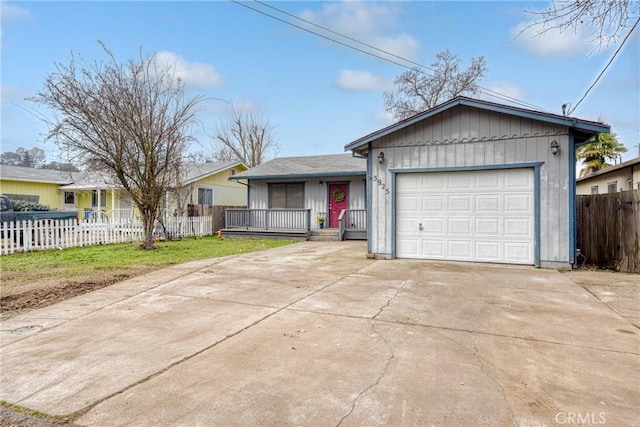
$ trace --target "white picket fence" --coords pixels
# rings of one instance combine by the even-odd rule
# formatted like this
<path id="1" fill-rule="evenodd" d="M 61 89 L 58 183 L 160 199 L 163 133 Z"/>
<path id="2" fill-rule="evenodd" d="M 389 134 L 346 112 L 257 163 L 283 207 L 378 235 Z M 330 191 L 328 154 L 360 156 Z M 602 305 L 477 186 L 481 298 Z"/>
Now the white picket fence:
<path id="1" fill-rule="evenodd" d="M 0 255 L 40 250 L 61 249 L 94 245 L 143 241 L 143 226 L 141 220 L 104 221 L 98 218 L 82 220 L 43 220 L 2 223 L 0 227 Z M 161 222 L 157 221 L 154 230 L 154 237 L 172 239 L 186 237 L 200 237 L 214 234 L 213 227 L 213 217 L 208 216 L 200 217 L 173 217 Z"/>

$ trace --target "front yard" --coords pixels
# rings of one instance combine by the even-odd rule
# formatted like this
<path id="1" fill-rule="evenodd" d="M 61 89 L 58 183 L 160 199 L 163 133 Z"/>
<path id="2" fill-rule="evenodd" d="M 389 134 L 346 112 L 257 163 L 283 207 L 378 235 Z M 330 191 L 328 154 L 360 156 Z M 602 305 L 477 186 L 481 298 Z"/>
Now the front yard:
<path id="1" fill-rule="evenodd" d="M 2 274 L 0 285 L 0 318 L 11 317 L 23 310 L 39 308 L 133 277 L 173 265 L 198 260 L 247 253 L 290 244 L 294 240 L 274 239 L 219 239 L 214 236 L 207 237 L 158 242 L 158 250 L 146 251 L 141 250 L 138 243 L 91 246 L 71 249 L 20 253 L 0 257 L 0 270 Z"/>

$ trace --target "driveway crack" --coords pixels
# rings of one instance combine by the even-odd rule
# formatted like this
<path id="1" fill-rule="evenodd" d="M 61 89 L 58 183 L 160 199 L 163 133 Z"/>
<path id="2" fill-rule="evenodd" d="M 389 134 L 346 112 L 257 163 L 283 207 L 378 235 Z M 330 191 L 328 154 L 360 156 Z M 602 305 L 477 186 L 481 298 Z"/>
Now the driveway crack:
<path id="1" fill-rule="evenodd" d="M 375 319 L 385 310 L 398 295 L 400 291 L 407 282 L 403 281 L 401 285 L 396 290 L 394 294 L 387 300 L 385 304 L 381 306 L 376 314 L 370 319 L 368 319 L 369 324 L 373 333 L 383 341 L 388 349 L 389 353 L 389 356 L 381 372 L 375 381 L 359 393 L 356 396 L 352 401 L 350 410 L 343 416 L 335 427 L 339 427 L 353 412 L 359 399 L 366 393 L 373 388 L 377 386 L 387 373 L 390 365 L 395 356 L 394 350 L 389 342 L 380 331 L 376 329 Z"/>
<path id="2" fill-rule="evenodd" d="M 480 369 L 483 375 L 495 383 L 500 389 L 501 394 L 512 421 L 515 426 L 515 414 L 510 406 L 506 396 L 506 392 L 501 382 L 496 379 L 489 374 L 486 369 L 485 364 L 482 358 L 479 354 L 479 351 L 477 345 L 477 339 L 475 334 L 471 333 L 473 348 L 473 352 L 472 356 L 477 360 L 480 366 Z"/>

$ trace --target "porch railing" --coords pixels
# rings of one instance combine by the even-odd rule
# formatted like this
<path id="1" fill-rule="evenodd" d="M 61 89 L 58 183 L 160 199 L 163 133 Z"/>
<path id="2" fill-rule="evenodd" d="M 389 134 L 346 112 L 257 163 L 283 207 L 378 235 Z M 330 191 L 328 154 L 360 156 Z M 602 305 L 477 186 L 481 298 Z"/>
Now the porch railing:
<path id="1" fill-rule="evenodd" d="M 311 222 L 310 219 L 310 209 L 226 209 L 225 213 L 226 225 L 227 229 L 254 229 L 273 230 L 271 229 L 304 230 L 309 231 Z"/>
<path id="2" fill-rule="evenodd" d="M 366 209 L 346 209 L 341 211 L 339 218 L 339 222 L 340 236 L 343 241 L 347 232 L 352 231 L 366 231 Z"/>

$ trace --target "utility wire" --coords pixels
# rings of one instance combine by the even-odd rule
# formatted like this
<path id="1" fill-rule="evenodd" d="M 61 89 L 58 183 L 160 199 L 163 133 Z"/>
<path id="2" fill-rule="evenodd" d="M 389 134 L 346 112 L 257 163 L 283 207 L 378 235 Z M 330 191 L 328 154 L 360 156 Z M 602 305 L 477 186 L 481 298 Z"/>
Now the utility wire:
<path id="1" fill-rule="evenodd" d="M 410 66 L 362 49 L 347 43 L 316 32 L 283 19 L 256 8 L 250 6 L 238 0 L 231 0 L 231 2 L 273 19 L 294 27 L 327 40 L 346 47 L 376 58 L 407 69 L 413 69 Z M 431 75 L 423 70 L 426 69 L 433 71 L 431 68 L 381 49 L 345 35 L 296 16 L 260 1 L 254 0 L 258 3 L 292 17 L 354 42 L 396 58 L 419 67 L 418 72 L 438 78 L 438 75 Z M 551 112 L 543 108 L 492 90 L 478 85 L 480 92 L 493 97 L 514 103 L 529 108 L 533 108 L 540 111 Z"/>
<path id="2" fill-rule="evenodd" d="M 437 73 L 433 68 L 421 64 L 372 45 L 361 41 L 318 24 L 295 15 L 259 0 L 253 0 L 257 3 L 277 11 L 288 16 L 306 23 L 338 36 L 357 43 L 377 51 L 401 60 L 421 68 L 418 71 L 423 74 L 430 75 L 422 70 L 425 69 Z M 501 93 L 479 85 L 477 87 L 486 94 L 501 99 L 513 102 L 526 107 L 542 110 L 542 108 L 502 93 Z M 377 58 L 384 59 L 374 54 L 366 53 Z M 439 78 L 435 73 L 431 77 Z M 411 68 L 404 65 L 401 65 L 406 68 Z"/>
<path id="3" fill-rule="evenodd" d="M 632 33 L 640 22 L 640 17 L 639 17 L 618 48 L 614 53 L 608 62 L 591 85 L 589 87 L 584 94 L 572 109 L 568 113 L 568 115 L 572 114 L 586 97 L 593 88 L 597 83 L 606 71 L 620 51 Z"/>

